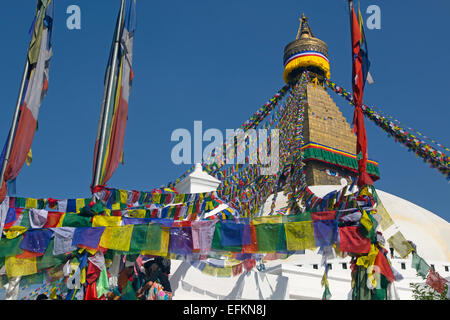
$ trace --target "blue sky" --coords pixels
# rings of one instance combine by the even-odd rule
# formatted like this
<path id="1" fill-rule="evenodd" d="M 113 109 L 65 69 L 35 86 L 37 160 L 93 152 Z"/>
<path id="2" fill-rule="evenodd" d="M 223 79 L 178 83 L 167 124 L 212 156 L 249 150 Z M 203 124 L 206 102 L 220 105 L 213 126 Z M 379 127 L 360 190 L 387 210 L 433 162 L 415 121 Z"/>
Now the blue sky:
<path id="1" fill-rule="evenodd" d="M 236 0 L 157 1 L 137 0 L 137 27 L 134 50 L 134 80 L 129 103 L 129 112 L 125 143 L 125 164 L 117 169 L 107 186 L 125 189 L 148 190 L 174 180 L 190 167 L 172 165 L 171 151 L 176 143 L 170 141 L 172 130 L 185 128 L 192 132 L 194 120 L 203 120 L 203 129 L 216 128 L 221 130 L 237 128 L 283 86 L 282 61 L 284 46 L 295 38 L 302 11 L 307 15 L 314 34 L 328 44 L 332 80 L 350 90 L 351 70 L 349 22 L 346 0 L 295 1 L 285 0 L 276 1 Z M 23 168 L 17 180 L 17 195 L 27 197 L 76 198 L 90 196 L 93 151 L 103 89 L 103 78 L 120 0 L 56 0 L 55 21 L 49 90 L 40 111 L 38 129 L 33 144 L 33 164 Z M 381 30 L 366 30 L 372 74 L 376 84 L 366 86 L 365 103 L 371 105 L 444 145 L 450 146 L 449 130 L 450 46 L 447 40 L 450 27 L 450 3 L 446 1 L 393 1 L 361 0 L 364 19 L 370 16 L 364 12 L 369 5 L 376 4 L 381 8 Z M 381 179 L 374 184 L 379 189 L 395 194 L 427 209 L 450 221 L 448 202 L 450 187 L 443 175 L 422 161 L 368 120 L 366 122 L 369 157 L 379 162 Z M 0 123 L 0 141 L 5 141 L 12 118 L 29 40 L 28 32 L 34 13 L 35 1 L 17 0 L 5 2 L 0 13 L 0 27 L 3 31 L 3 48 L 0 58 L 2 99 Z M 69 30 L 66 26 L 66 7 L 77 4 L 81 9 L 81 30 Z M 353 109 L 343 98 L 329 92 L 350 123 Z"/>

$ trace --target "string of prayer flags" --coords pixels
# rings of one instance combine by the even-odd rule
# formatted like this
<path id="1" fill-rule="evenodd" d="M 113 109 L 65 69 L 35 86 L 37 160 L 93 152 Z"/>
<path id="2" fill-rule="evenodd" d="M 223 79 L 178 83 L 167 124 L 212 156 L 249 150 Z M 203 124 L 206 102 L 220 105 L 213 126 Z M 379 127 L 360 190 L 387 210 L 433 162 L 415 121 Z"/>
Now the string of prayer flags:
<path id="1" fill-rule="evenodd" d="M 399 142 L 406 146 L 408 150 L 412 151 L 426 162 L 430 164 L 432 168 L 435 168 L 445 176 L 447 180 L 450 180 L 450 157 L 409 132 L 411 130 L 404 128 L 390 120 L 388 118 L 393 119 L 389 116 L 385 116 L 374 110 L 374 108 L 363 104 L 362 109 L 363 113 L 379 127 L 383 130 L 388 133 L 389 136 L 393 136 L 397 142 Z M 325 82 L 328 87 L 352 103 L 351 94 L 341 87 L 327 79 Z M 448 148 L 443 147 L 447 152 Z M 423 137 L 420 133 L 419 135 Z"/>

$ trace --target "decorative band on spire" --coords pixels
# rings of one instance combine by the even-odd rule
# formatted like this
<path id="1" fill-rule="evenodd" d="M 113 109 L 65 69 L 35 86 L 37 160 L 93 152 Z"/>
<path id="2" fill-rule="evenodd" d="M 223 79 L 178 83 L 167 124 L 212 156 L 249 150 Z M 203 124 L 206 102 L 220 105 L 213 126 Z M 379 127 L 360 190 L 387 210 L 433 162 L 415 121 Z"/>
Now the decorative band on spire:
<path id="1" fill-rule="evenodd" d="M 323 54 L 319 52 L 315 51 L 307 51 L 303 52 L 297 53 L 287 58 L 284 64 L 284 72 L 283 77 L 285 82 L 288 83 L 292 80 L 291 77 L 292 72 L 299 68 L 316 67 L 323 71 L 326 78 L 330 78 L 330 67 L 328 58 Z"/>

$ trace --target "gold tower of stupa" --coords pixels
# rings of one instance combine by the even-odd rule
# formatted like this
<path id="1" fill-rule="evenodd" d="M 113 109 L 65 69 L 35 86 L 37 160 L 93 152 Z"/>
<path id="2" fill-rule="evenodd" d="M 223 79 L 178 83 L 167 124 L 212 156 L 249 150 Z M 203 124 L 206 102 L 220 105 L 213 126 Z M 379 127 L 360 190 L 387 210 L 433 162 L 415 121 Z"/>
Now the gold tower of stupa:
<path id="1" fill-rule="evenodd" d="M 326 90 L 324 83 L 325 78 L 330 78 L 330 70 L 328 56 L 328 49 L 326 43 L 319 39 L 314 37 L 307 19 L 303 13 L 296 39 L 286 46 L 284 52 L 284 79 L 286 83 L 295 81 L 303 71 L 311 71 L 313 81 L 307 84 L 307 106 L 303 127 L 304 142 L 303 149 L 303 162 L 305 163 L 306 181 L 307 185 L 339 185 L 342 177 L 350 181 L 349 177 L 356 177 L 358 165 L 356 159 L 356 137 L 352 130 L 350 125 Z M 367 170 L 374 181 L 380 178 L 377 163 L 369 160 Z"/>

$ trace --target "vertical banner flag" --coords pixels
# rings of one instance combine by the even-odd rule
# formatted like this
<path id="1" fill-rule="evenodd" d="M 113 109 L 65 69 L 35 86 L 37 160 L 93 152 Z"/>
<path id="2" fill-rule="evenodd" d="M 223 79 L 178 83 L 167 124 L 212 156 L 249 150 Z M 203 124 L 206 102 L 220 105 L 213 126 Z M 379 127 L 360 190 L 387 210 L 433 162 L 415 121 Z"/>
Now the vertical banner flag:
<path id="1" fill-rule="evenodd" d="M 352 58 L 352 76 L 353 100 L 355 108 L 353 120 L 353 130 L 357 137 L 357 144 L 356 149 L 359 175 L 358 180 L 358 186 L 370 185 L 374 184 L 366 170 L 368 157 L 367 148 L 367 139 L 362 108 L 364 87 L 369 67 L 369 63 L 367 55 L 367 47 L 364 35 L 363 26 L 357 17 L 351 1 L 350 0 L 351 20 Z M 361 48 L 363 44 L 365 48 Z"/>
<path id="2" fill-rule="evenodd" d="M 133 47 L 134 34 L 136 23 L 136 4 L 135 0 L 127 0 L 127 8 L 123 21 L 117 21 L 121 26 L 120 46 L 117 59 L 116 74 L 110 76 L 109 72 L 113 69 L 112 64 L 115 60 L 113 56 L 114 52 L 114 41 L 112 45 L 105 78 L 105 87 L 104 102 L 106 99 L 106 94 L 108 83 L 108 77 L 114 81 L 114 89 L 108 114 L 104 116 L 103 121 L 106 121 L 106 134 L 103 152 L 102 163 L 97 163 L 97 157 L 100 145 L 102 121 L 102 116 L 101 114 L 95 146 L 94 157 L 94 167 L 93 178 L 91 188 L 95 188 L 95 171 L 98 165 L 100 172 L 100 176 L 99 185 L 105 185 L 117 168 L 120 162 L 123 162 L 123 149 L 128 110 L 128 101 L 134 73 L 132 69 Z"/>
<path id="3" fill-rule="evenodd" d="M 27 160 L 37 126 L 38 117 L 40 106 L 48 88 L 49 70 L 49 62 L 52 55 L 52 48 L 51 44 L 54 6 L 52 0 L 38 0 L 35 16 L 32 28 L 32 37 L 30 42 L 27 56 L 29 67 L 26 76 L 26 81 L 21 103 L 15 132 L 9 133 L 14 135 L 11 151 L 4 175 L 4 181 L 1 187 L 0 196 L 0 203 L 6 194 L 6 182 L 14 180 Z"/>

